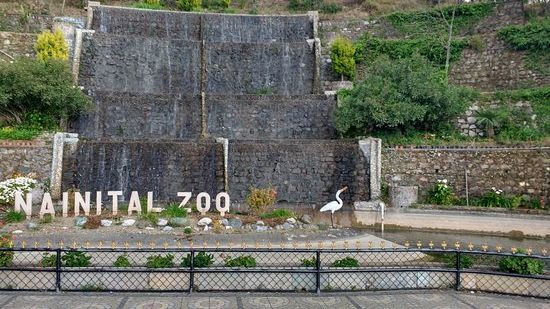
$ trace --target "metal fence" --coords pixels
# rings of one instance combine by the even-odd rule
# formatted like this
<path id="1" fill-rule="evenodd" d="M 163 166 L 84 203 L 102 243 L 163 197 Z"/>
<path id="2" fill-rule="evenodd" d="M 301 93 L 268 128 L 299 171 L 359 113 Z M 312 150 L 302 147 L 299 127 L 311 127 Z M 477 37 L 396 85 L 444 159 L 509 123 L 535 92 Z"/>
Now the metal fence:
<path id="1" fill-rule="evenodd" d="M 416 248 L 361 249 L 263 248 L 84 248 L 80 249 L 18 248 L 0 248 L 0 289 L 10 290 L 89 291 L 179 291 L 185 292 L 202 291 L 309 291 L 313 292 L 332 291 L 417 289 L 456 289 L 525 295 L 550 298 L 550 257 L 529 252 L 525 254 L 454 249 Z M 502 267 L 511 267 L 520 272 L 537 272 L 543 274 L 531 275 L 506 272 Z"/>

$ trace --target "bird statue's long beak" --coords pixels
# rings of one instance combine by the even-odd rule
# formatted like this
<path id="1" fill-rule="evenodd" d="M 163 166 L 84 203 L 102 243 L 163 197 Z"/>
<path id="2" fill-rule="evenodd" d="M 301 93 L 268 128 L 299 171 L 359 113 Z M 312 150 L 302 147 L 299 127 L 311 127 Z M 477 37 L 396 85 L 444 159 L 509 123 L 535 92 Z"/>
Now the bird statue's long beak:
<path id="1" fill-rule="evenodd" d="M 340 190 L 342 191 L 342 192 L 347 190 L 349 188 L 346 186 Z"/>

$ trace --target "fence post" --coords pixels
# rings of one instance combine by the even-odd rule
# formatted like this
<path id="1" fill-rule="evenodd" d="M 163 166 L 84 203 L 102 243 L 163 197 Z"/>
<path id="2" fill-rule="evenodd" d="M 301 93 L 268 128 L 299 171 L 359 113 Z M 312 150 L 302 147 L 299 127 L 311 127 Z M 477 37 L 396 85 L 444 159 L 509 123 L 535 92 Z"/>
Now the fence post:
<path id="1" fill-rule="evenodd" d="M 61 248 L 57 248 L 59 249 L 56 249 L 56 291 L 59 292 L 61 291 Z"/>
<path id="2" fill-rule="evenodd" d="M 194 260 L 195 250 L 193 249 L 191 249 L 190 256 L 190 265 L 189 288 L 188 292 L 189 294 L 192 293 L 193 288 L 194 284 Z"/>
<path id="3" fill-rule="evenodd" d="M 455 289 L 458 290 L 460 289 L 461 282 L 460 265 L 461 260 L 460 253 L 461 253 L 460 250 L 456 250 L 456 274 L 455 285 Z"/>
<path id="4" fill-rule="evenodd" d="M 320 253 L 320 249 L 317 249 L 316 254 L 316 290 L 317 294 L 320 294 L 321 290 L 321 274 L 320 272 L 321 268 Z"/>

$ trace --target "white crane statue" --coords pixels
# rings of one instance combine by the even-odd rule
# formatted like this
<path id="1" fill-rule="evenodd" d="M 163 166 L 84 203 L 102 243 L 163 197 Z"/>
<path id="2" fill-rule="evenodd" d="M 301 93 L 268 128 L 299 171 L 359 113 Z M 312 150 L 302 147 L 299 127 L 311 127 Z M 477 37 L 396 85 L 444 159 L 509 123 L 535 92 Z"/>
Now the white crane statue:
<path id="1" fill-rule="evenodd" d="M 331 211 L 331 225 L 333 229 L 334 227 L 333 220 L 333 216 L 334 212 L 342 208 L 343 204 L 343 202 L 340 198 L 339 196 L 340 194 L 348 189 L 347 185 L 346 187 L 343 188 L 337 191 L 336 196 L 336 201 L 329 202 L 320 209 L 320 212 Z"/>

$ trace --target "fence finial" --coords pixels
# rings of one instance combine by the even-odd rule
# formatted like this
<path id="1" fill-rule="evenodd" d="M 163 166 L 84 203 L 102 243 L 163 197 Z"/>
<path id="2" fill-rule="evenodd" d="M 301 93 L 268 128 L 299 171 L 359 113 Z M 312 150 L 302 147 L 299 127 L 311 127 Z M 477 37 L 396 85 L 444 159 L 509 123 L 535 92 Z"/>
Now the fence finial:
<path id="1" fill-rule="evenodd" d="M 471 252 L 474 248 L 474 246 L 472 242 L 471 241 L 468 243 L 468 247 Z"/>
<path id="2" fill-rule="evenodd" d="M 446 250 L 447 246 L 447 244 L 445 240 L 443 240 L 441 244 L 441 247 L 444 249 L 442 250 Z"/>
<path id="3" fill-rule="evenodd" d="M 483 244 L 482 245 L 482 249 L 485 253 L 487 251 L 488 247 L 489 246 L 485 243 Z"/>
<path id="4" fill-rule="evenodd" d="M 417 244 L 417 248 L 420 249 L 422 248 L 422 242 L 419 240 L 418 239 L 416 246 Z"/>

